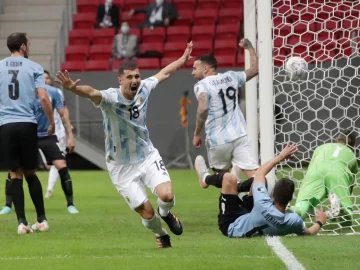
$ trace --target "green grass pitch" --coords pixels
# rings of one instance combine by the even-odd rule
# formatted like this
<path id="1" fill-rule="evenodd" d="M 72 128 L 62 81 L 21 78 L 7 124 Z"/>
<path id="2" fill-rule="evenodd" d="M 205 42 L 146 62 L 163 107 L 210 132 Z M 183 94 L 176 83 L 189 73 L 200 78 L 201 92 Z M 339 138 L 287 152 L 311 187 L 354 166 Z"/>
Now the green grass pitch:
<path id="1" fill-rule="evenodd" d="M 53 198 L 45 200 L 47 215 L 51 230 L 46 233 L 36 233 L 20 236 L 16 234 L 17 223 L 15 214 L 0 216 L 0 270 L 13 269 L 53 269 L 84 269 L 88 270 L 99 269 L 248 269 L 286 269 L 285 265 L 271 250 L 263 237 L 248 239 L 229 239 L 223 236 L 217 228 L 218 198 L 219 191 L 214 188 L 204 190 L 199 187 L 195 172 L 184 170 L 170 170 L 176 196 L 176 205 L 173 210 L 183 223 L 184 231 L 182 236 L 171 235 L 173 249 L 157 250 L 154 236 L 142 226 L 139 216 L 131 211 L 112 185 L 107 172 L 97 171 L 85 172 L 75 171 L 71 172 L 74 187 L 75 203 L 81 214 L 76 215 L 67 214 L 65 199 L 59 183 L 57 183 Z M 330 236 L 296 237 L 281 237 L 282 242 L 306 269 L 360 269 L 358 236 Z M 24 183 L 27 219 L 34 223 L 35 213 L 27 189 L 27 185 Z M 3 194 L 6 172 L 0 172 L 0 194 Z M 45 191 L 47 183 L 47 172 L 38 172 Z M 155 197 L 150 195 L 151 201 L 155 204 Z M 0 196 L 1 203 L 4 197 Z"/>

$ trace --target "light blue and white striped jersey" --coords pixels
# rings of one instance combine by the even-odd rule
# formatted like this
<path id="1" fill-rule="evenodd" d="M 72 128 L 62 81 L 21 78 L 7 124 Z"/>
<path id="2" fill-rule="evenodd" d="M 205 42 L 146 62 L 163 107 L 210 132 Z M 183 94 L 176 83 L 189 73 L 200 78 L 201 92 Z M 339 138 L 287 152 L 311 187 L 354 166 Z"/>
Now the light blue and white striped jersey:
<path id="1" fill-rule="evenodd" d="M 264 183 L 257 183 L 253 185 L 252 189 L 254 204 L 253 210 L 248 214 L 241 216 L 230 225 L 228 229 L 228 237 L 236 237 L 255 236 L 261 234 L 273 236 L 278 236 L 290 234 L 294 234 L 303 235 L 306 227 L 303 221 L 299 215 L 295 213 L 282 213 L 276 208 L 268 194 Z"/>
<path id="2" fill-rule="evenodd" d="M 149 132 L 146 125 L 146 114 L 149 94 L 158 84 L 159 80 L 153 76 L 142 81 L 134 100 L 127 100 L 123 95 L 120 88 L 112 88 L 101 91 L 102 99 L 99 106 L 102 110 L 105 139 L 105 143 L 106 159 L 108 163 L 111 160 L 118 164 L 133 164 L 143 161 L 154 149 L 149 137 Z"/>
<path id="3" fill-rule="evenodd" d="M 239 89 L 246 81 L 246 72 L 241 72 L 227 71 L 227 72 L 207 77 L 198 82 L 194 87 L 195 94 L 197 99 L 201 93 L 207 93 L 209 98 L 209 104 L 208 117 L 205 124 L 205 130 L 208 144 L 211 146 L 226 144 L 246 135 L 247 135 L 246 127 L 246 123 L 238 102 L 238 93 Z"/>
<path id="4" fill-rule="evenodd" d="M 44 137 L 49 136 L 47 132 L 50 124 L 43 108 L 38 97 L 36 98 L 35 107 L 35 114 L 38 125 L 37 129 L 38 137 Z M 63 103 L 60 96 L 58 92 L 58 89 L 48 85 L 45 85 L 44 89 L 46 89 L 54 111 L 59 110 L 63 108 Z"/>
<path id="5" fill-rule="evenodd" d="M 43 73 L 44 73 L 43 68 L 38 64 L 28 59 L 18 56 L 20 57 L 9 57 L 0 61 L 0 125 L 19 122 L 25 122 L 36 123 L 36 119 L 34 114 L 34 110 L 36 94 L 36 88 L 45 88 L 45 83 Z"/>
<path id="6" fill-rule="evenodd" d="M 61 138 L 66 136 L 66 133 L 65 128 L 62 121 L 61 117 L 57 110 L 54 110 L 55 131 L 57 138 Z M 60 89 L 56 88 L 59 96 L 63 105 L 64 107 L 65 105 L 65 100 L 63 92 Z"/>

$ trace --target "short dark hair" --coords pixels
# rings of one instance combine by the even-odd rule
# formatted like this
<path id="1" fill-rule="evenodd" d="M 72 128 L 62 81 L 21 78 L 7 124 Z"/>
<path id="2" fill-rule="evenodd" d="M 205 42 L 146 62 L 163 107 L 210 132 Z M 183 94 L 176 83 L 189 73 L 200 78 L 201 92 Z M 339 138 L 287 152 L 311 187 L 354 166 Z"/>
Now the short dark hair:
<path id="1" fill-rule="evenodd" d="M 119 67 L 118 72 L 119 76 L 124 74 L 124 71 L 127 70 L 134 70 L 138 68 L 138 67 L 135 61 L 126 61 L 122 63 L 121 63 Z"/>
<path id="2" fill-rule="evenodd" d="M 342 132 L 338 135 L 338 139 L 342 141 L 349 146 L 353 148 L 354 148 L 356 141 L 357 133 L 354 131 L 350 129 L 348 129 Z"/>
<path id="3" fill-rule="evenodd" d="M 28 41 L 26 34 L 26 33 L 15 32 L 15 33 L 10 34 L 7 39 L 7 46 L 11 53 L 15 52 L 19 52 L 22 45 L 23 44 L 27 45 L 27 41 Z"/>
<path id="4" fill-rule="evenodd" d="M 277 203 L 282 206 L 287 206 L 287 205 L 292 199 L 295 188 L 294 182 L 289 179 L 285 178 L 281 178 L 283 179 L 278 180 L 275 185 L 273 191 L 273 197 L 276 203 Z"/>
<path id="5" fill-rule="evenodd" d="M 195 61 L 199 60 L 200 61 L 208 65 L 216 70 L 217 68 L 217 61 L 215 57 L 213 56 L 215 55 L 209 54 L 204 54 L 206 55 L 202 55 L 196 58 Z"/>

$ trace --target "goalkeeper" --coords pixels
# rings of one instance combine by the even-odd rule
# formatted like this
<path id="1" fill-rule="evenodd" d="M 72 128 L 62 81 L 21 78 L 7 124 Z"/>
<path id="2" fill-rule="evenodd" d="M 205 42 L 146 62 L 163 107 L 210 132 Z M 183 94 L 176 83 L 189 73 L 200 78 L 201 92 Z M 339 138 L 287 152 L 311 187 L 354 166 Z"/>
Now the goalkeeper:
<path id="1" fill-rule="evenodd" d="M 296 212 L 304 219 L 308 213 L 313 213 L 313 208 L 329 195 L 331 205 L 330 212 L 330 218 L 339 215 L 339 210 L 342 216 L 348 216 L 347 220 L 352 220 L 353 204 L 350 195 L 351 195 L 354 182 L 354 177 L 358 170 L 357 160 L 353 150 L 355 143 L 356 133 L 348 130 L 341 134 L 336 139 L 336 143 L 327 143 L 316 148 L 305 176 L 302 182 L 296 201 L 295 207 L 291 207 L 291 210 Z"/>

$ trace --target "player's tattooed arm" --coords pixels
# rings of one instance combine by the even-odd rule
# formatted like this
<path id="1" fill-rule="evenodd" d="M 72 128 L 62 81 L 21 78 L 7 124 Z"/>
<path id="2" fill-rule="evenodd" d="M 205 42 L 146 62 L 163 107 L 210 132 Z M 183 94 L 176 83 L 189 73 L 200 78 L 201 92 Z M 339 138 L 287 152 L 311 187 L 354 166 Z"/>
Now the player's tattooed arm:
<path id="1" fill-rule="evenodd" d="M 57 78 L 55 81 L 61 85 L 63 86 L 63 88 L 73 92 L 75 94 L 82 97 L 89 98 L 95 105 L 99 105 L 101 103 L 102 97 L 101 92 L 91 87 L 86 85 L 78 86 L 80 79 L 74 81 L 71 79 L 67 70 L 65 70 L 65 74 L 60 71 L 56 74 Z"/>
<path id="2" fill-rule="evenodd" d="M 250 55 L 250 68 L 246 70 L 245 71 L 246 75 L 246 79 L 247 81 L 258 75 L 258 58 L 256 54 L 255 50 L 251 42 L 247 39 L 242 39 L 239 44 L 240 47 L 245 49 L 249 51 Z"/>
<path id="3" fill-rule="evenodd" d="M 200 134 L 203 128 L 205 123 L 208 116 L 208 108 L 209 98 L 207 93 L 203 92 L 202 94 L 201 92 L 198 98 L 198 105 L 197 112 L 196 123 L 195 136 L 200 136 Z"/>
<path id="4" fill-rule="evenodd" d="M 66 130 L 68 137 L 68 142 L 69 152 L 73 152 L 75 147 L 74 138 L 74 136 L 72 130 L 72 125 L 70 119 L 68 108 L 65 105 L 62 109 L 58 110 L 60 116 L 62 120 L 64 126 Z"/>

